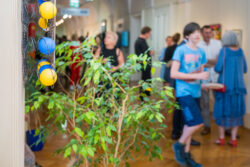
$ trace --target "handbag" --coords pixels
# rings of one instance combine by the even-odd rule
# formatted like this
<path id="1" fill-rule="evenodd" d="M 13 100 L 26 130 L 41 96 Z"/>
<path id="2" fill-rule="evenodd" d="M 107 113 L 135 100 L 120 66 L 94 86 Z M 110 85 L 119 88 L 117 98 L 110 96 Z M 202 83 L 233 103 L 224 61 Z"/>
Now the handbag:
<path id="1" fill-rule="evenodd" d="M 225 49 L 224 47 L 224 51 L 223 64 L 223 83 L 221 84 L 221 88 L 215 88 L 214 90 L 215 92 L 224 93 L 226 92 L 226 85 L 224 84 L 225 82 L 225 57 L 226 57 L 225 53 Z"/>

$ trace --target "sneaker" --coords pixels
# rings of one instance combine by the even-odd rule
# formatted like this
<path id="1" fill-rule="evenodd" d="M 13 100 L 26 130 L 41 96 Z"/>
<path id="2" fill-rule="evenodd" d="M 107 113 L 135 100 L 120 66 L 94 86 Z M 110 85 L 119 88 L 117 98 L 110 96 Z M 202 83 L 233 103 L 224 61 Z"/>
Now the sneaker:
<path id="1" fill-rule="evenodd" d="M 181 134 L 176 134 L 172 133 L 172 140 L 178 140 L 180 138 Z"/>
<path id="2" fill-rule="evenodd" d="M 180 143 L 181 142 L 175 142 L 172 147 L 175 155 L 175 160 L 176 158 L 177 163 L 183 166 L 186 166 L 187 165 L 185 157 L 185 153 L 184 151 L 185 145 Z"/>
<path id="3" fill-rule="evenodd" d="M 232 139 L 227 143 L 233 147 L 237 147 L 237 140 L 232 140 Z"/>
<path id="4" fill-rule="evenodd" d="M 223 146 L 225 145 L 225 139 L 223 138 L 224 139 L 219 139 L 215 141 L 215 144 Z"/>
<path id="5" fill-rule="evenodd" d="M 185 153 L 186 162 L 188 167 L 202 167 L 202 165 L 196 162 L 195 162 L 190 153 Z"/>
<path id="6" fill-rule="evenodd" d="M 191 139 L 191 145 L 194 146 L 200 146 L 202 144 L 200 142 L 193 139 Z"/>

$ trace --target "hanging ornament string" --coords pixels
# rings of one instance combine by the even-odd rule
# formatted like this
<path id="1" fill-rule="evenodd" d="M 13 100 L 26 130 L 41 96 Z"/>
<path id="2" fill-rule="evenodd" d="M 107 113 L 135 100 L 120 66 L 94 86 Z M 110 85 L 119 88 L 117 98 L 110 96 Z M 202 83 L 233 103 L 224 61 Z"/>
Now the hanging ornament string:
<path id="1" fill-rule="evenodd" d="M 51 31 L 53 31 L 52 35 L 54 36 L 52 38 L 55 42 L 56 40 L 56 26 L 54 26 L 53 25 L 53 30 Z M 55 64 L 55 52 L 53 52 L 52 59 L 52 66 L 55 70 L 56 69 Z M 55 25 L 56 21 L 56 15 L 54 18 L 54 25 Z M 53 0 L 53 2 L 56 6 L 56 0 Z M 53 14 L 55 9 L 56 8 L 53 8 Z"/>
<path id="2" fill-rule="evenodd" d="M 53 86 L 57 79 L 57 75 L 55 69 L 55 51 L 56 43 L 55 45 L 56 31 L 56 15 L 57 11 L 56 6 L 56 0 L 47 1 L 41 0 L 43 1 L 40 5 L 40 13 L 42 17 L 40 19 L 41 28 L 46 31 L 46 33 L 45 37 L 40 38 L 38 46 L 41 53 L 45 55 L 49 60 L 49 62 L 44 64 L 40 63 L 38 64 L 38 68 L 40 68 L 44 66 L 43 68 L 37 71 L 40 79 L 45 86 Z M 47 72 L 44 71 L 42 75 L 41 74 L 42 70 L 46 70 Z"/>

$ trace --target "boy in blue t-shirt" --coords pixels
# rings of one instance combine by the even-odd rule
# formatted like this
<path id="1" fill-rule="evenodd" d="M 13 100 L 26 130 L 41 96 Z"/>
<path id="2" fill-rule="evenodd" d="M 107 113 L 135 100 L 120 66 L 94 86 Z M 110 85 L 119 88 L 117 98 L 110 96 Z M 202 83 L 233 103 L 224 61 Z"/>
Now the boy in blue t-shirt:
<path id="1" fill-rule="evenodd" d="M 182 135 L 179 140 L 173 145 L 173 149 L 175 153 L 175 157 L 177 162 L 182 165 L 186 165 L 192 167 L 202 167 L 202 165 L 195 162 L 192 158 L 190 152 L 190 144 L 192 135 L 199 129 L 203 126 L 203 120 L 201 114 L 200 107 L 201 85 L 201 80 L 207 80 L 209 76 L 209 73 L 204 71 L 204 66 L 207 62 L 205 52 L 200 48 L 198 46 L 201 34 L 200 33 L 200 26 L 196 23 L 191 23 L 186 25 L 184 29 L 184 36 L 188 39 L 187 43 L 178 47 L 175 52 L 173 58 L 173 62 L 171 70 L 171 77 L 176 79 L 176 95 L 179 99 L 179 104 L 182 109 L 185 122 L 185 124 Z"/>

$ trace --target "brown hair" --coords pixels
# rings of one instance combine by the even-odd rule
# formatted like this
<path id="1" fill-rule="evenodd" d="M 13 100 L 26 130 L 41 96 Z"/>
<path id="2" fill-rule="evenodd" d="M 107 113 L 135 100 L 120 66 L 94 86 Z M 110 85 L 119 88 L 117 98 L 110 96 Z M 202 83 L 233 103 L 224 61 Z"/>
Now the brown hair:
<path id="1" fill-rule="evenodd" d="M 206 29 L 211 29 L 212 30 L 211 26 L 207 25 L 205 25 L 201 28 L 201 32 L 205 31 L 203 30 Z"/>
<path id="2" fill-rule="evenodd" d="M 146 26 L 142 28 L 141 31 L 142 36 L 143 35 L 148 33 L 152 31 L 152 29 L 150 27 Z"/>
<path id="3" fill-rule="evenodd" d="M 173 39 L 174 43 L 178 43 L 180 39 L 181 36 L 180 33 L 175 33 L 172 37 L 172 41 Z"/>

